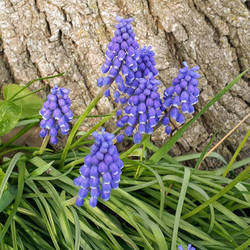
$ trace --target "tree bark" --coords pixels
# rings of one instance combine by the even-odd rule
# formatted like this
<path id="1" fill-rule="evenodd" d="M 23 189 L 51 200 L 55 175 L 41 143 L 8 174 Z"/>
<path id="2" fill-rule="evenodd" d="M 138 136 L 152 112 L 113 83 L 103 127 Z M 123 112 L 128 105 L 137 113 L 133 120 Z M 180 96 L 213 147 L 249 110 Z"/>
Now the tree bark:
<path id="1" fill-rule="evenodd" d="M 107 44 L 112 39 L 116 15 L 124 17 L 134 17 L 133 28 L 140 46 L 151 45 L 155 53 L 155 57 L 159 74 L 158 78 L 162 81 L 161 91 L 171 84 L 171 80 L 175 77 L 182 61 L 187 61 L 190 66 L 199 65 L 201 68 L 200 73 L 202 77 L 200 81 L 201 94 L 196 108 L 198 112 L 219 91 L 237 75 L 249 66 L 250 50 L 250 23 L 249 6 L 242 0 L 126 0 L 35 0 L 0 0 L 0 85 L 11 82 L 24 83 L 35 78 L 65 72 L 65 76 L 57 79 L 35 83 L 33 89 L 43 86 L 52 86 L 56 84 L 67 87 L 71 90 L 72 106 L 75 113 L 80 114 L 95 96 L 99 90 L 96 84 L 97 78 L 101 76 L 100 68 L 104 61 L 104 55 Z M 249 72 L 238 84 L 192 126 L 188 130 L 173 149 L 174 154 L 202 151 L 214 132 L 218 132 L 217 141 L 221 138 L 245 116 L 250 112 L 250 88 L 249 79 Z M 249 118 L 236 132 L 227 139 L 219 149 L 225 158 L 229 158 L 250 127 Z M 113 109 L 115 104 L 103 97 L 94 112 L 99 113 L 106 113 Z M 169 138 L 161 131 L 157 131 L 153 138 L 155 143 L 161 144 Z M 89 119 L 82 127 L 83 131 L 93 125 L 96 121 Z M 249 143 L 243 150 L 242 156 L 250 155 L 250 148 Z"/>

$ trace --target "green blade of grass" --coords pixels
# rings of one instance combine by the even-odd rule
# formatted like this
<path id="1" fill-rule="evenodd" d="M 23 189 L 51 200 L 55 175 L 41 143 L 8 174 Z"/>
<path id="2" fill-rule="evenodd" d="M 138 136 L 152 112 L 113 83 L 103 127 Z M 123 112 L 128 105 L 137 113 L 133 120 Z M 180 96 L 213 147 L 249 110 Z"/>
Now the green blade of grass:
<path id="1" fill-rule="evenodd" d="M 160 188 L 161 196 L 160 202 L 159 215 L 160 220 L 162 217 L 163 212 L 164 208 L 165 196 L 165 189 L 164 184 L 161 177 L 160 176 L 154 169 L 148 166 L 141 163 L 139 164 L 150 170 L 154 175 L 159 184 Z"/>
<path id="2" fill-rule="evenodd" d="M 135 246 L 135 245 L 131 240 L 127 234 L 119 228 L 114 221 L 110 220 L 110 217 L 100 209 L 99 210 L 96 206 L 94 209 L 89 206 L 89 205 L 85 203 L 85 207 L 87 208 L 88 212 L 87 214 L 85 211 L 84 216 L 89 219 L 97 226 L 102 228 L 103 230 L 108 236 L 116 247 L 115 249 L 121 249 L 121 247 L 118 242 L 117 242 L 113 236 L 113 235 L 117 236 L 121 238 L 126 242 L 127 242 L 132 245 L 130 246 Z M 92 216 L 88 215 L 91 214 L 92 214 Z M 100 219 L 101 217 L 101 221 Z M 111 239 L 110 237 L 111 235 Z"/>
<path id="3" fill-rule="evenodd" d="M 13 248 L 14 250 L 18 250 L 17 242 L 16 231 L 15 221 L 13 219 L 11 222 L 11 233 Z"/>
<path id="4" fill-rule="evenodd" d="M 58 193 L 52 184 L 46 181 L 39 181 L 40 185 L 49 193 L 53 201 L 53 207 L 57 214 L 60 227 L 66 242 L 67 246 L 71 248 L 69 249 L 74 249 L 74 247 L 72 231 L 71 231 L 68 219 L 66 215 L 64 203 L 62 201 Z"/>
<path id="5" fill-rule="evenodd" d="M 241 245 L 234 250 L 244 250 L 248 249 L 248 248 L 250 245 L 250 238 L 247 240 Z"/>
<path id="6" fill-rule="evenodd" d="M 54 161 L 51 162 L 45 165 L 42 165 L 30 173 L 29 177 L 27 178 L 32 178 L 33 180 L 33 177 L 36 177 L 41 175 L 42 174 L 51 167 L 54 162 Z"/>
<path id="7" fill-rule="evenodd" d="M 80 227 L 79 218 L 74 208 L 72 207 L 70 208 L 72 213 L 74 217 L 75 233 L 75 239 L 74 250 L 79 250 L 80 248 L 80 244 L 81 232 Z"/>
<path id="8" fill-rule="evenodd" d="M 26 183 L 38 196 L 40 198 L 34 198 L 34 200 L 36 203 L 39 209 L 47 227 L 49 233 L 52 241 L 55 247 L 55 249 L 60 249 L 57 240 L 57 233 L 51 210 L 49 205 L 46 200 L 41 193 L 38 188 L 32 180 L 28 179 L 27 179 Z M 44 209 L 42 205 L 42 203 L 44 205 Z"/>
<path id="9" fill-rule="evenodd" d="M 89 227 L 88 226 L 84 221 L 82 218 L 80 221 L 79 219 L 80 228 L 83 233 L 84 231 L 84 235 L 85 233 L 89 239 L 90 236 L 94 241 L 98 241 L 102 243 L 103 245 L 103 240 L 98 233 L 93 230 L 93 228 Z M 66 208 L 66 214 L 69 221 L 73 223 L 74 222 L 74 218 L 72 214 L 69 210 L 69 209 Z"/>
<path id="10" fill-rule="evenodd" d="M 185 169 L 184 174 L 183 181 L 181 189 L 180 196 L 178 202 L 177 208 L 175 216 L 174 224 L 173 233 L 172 237 L 171 250 L 175 250 L 176 249 L 176 245 L 177 237 L 180 221 L 181 214 L 184 201 L 186 194 L 189 181 L 191 173 L 190 174 L 190 169 L 186 168 Z"/>
<path id="11" fill-rule="evenodd" d="M 17 194 L 13 207 L 7 220 L 4 226 L 4 227 L 0 233 L 0 242 L 2 241 L 16 213 L 18 207 L 22 198 L 23 191 L 24 185 L 24 179 L 25 167 L 25 163 L 22 161 L 21 160 L 18 164 L 18 169 L 19 173 L 18 178 L 18 187 Z M 21 154 L 19 155 L 20 157 L 21 155 Z M 17 157 L 18 160 L 18 155 Z"/>
<path id="12" fill-rule="evenodd" d="M 127 157 L 135 150 L 141 146 L 150 136 L 151 135 L 146 134 L 144 135 L 143 136 L 142 140 L 140 144 L 135 144 L 126 151 L 120 154 L 120 159 L 123 159 Z"/>
<path id="13" fill-rule="evenodd" d="M 250 157 L 249 157 L 247 158 L 246 158 L 242 160 L 235 162 L 231 168 L 230 171 L 232 171 L 236 169 L 241 168 L 241 167 L 249 165 L 250 161 Z M 218 176 L 222 175 L 225 170 L 227 166 L 220 168 L 216 170 L 215 171 L 216 175 L 220 175 Z"/>
<path id="14" fill-rule="evenodd" d="M 17 232 L 17 236 L 18 246 L 20 250 L 25 250 L 22 240 L 19 234 Z"/>
<path id="15" fill-rule="evenodd" d="M 203 160 L 205 155 L 208 151 L 211 145 L 215 138 L 217 133 L 214 133 L 208 144 L 206 145 L 200 156 L 200 157 L 197 162 L 194 168 L 197 169 L 198 169 L 200 165 Z"/>
<path id="16" fill-rule="evenodd" d="M 227 175 L 231 168 L 233 164 L 236 159 L 236 158 L 247 141 L 250 135 L 250 130 L 248 130 L 248 131 L 244 138 L 238 147 L 230 161 L 223 174 L 224 178 Z"/>
<path id="17" fill-rule="evenodd" d="M 13 148 L 8 149 L 5 151 L 0 153 L 0 157 L 2 157 L 2 156 L 11 152 L 18 151 L 24 151 L 31 152 L 41 149 L 37 147 L 18 146 L 14 146 Z M 53 152 L 53 150 L 49 149 L 45 149 L 45 151 Z"/>
<path id="18" fill-rule="evenodd" d="M 0 200 L 0 213 L 6 209 L 14 199 L 16 196 L 17 190 L 16 186 L 8 184 L 8 186 L 6 190 L 4 192 Z"/>
<path id="19" fill-rule="evenodd" d="M 239 183 L 236 185 L 235 186 L 240 192 L 240 194 L 241 192 L 246 201 L 250 204 L 250 194 L 244 193 L 245 192 L 249 191 L 248 190 L 243 184 Z"/>
<path id="20" fill-rule="evenodd" d="M 236 215 L 227 208 L 218 202 L 216 201 L 213 202 L 214 207 L 229 218 L 237 224 L 244 229 L 248 228 L 248 224 L 242 220 L 239 216 Z"/>
<path id="21" fill-rule="evenodd" d="M 192 154 L 184 155 L 174 157 L 175 160 L 179 162 L 187 161 L 197 159 L 199 159 L 201 155 L 201 153 L 196 153 Z M 211 152 L 213 153 L 210 153 L 207 157 L 215 158 L 221 161 L 222 163 L 227 164 L 227 161 L 219 154 L 215 152 Z"/>
<path id="22" fill-rule="evenodd" d="M 36 123 L 40 122 L 40 118 L 38 119 L 39 118 L 34 119 L 36 118 L 32 119 L 28 119 L 19 121 L 16 125 L 16 127 L 25 126 L 29 124 Z M 40 117 L 40 116 L 41 115 L 37 116 Z"/>
<path id="23" fill-rule="evenodd" d="M 148 248 L 148 249 L 153 250 L 155 249 L 150 245 L 152 244 L 148 241 L 147 237 L 146 237 L 138 224 L 139 223 L 136 223 L 134 219 L 132 214 L 128 214 L 129 217 L 131 221 L 134 221 L 133 225 L 136 229 L 137 231 L 144 241 L 144 242 Z"/>
<path id="24" fill-rule="evenodd" d="M 142 209 L 140 209 L 141 211 L 140 215 L 143 220 L 144 220 L 146 225 L 149 226 L 152 231 L 153 235 L 154 235 L 155 241 L 159 248 L 160 249 L 168 250 L 168 246 L 165 239 L 164 235 L 162 231 L 158 225 L 150 220 L 149 219 L 145 213 Z"/>
<path id="25" fill-rule="evenodd" d="M 202 210 L 210 204 L 211 204 L 225 194 L 230 190 L 239 182 L 244 179 L 248 177 L 250 173 L 250 166 L 244 170 L 233 180 L 226 186 L 220 191 L 208 200 L 206 201 L 202 204 L 196 208 L 192 211 L 186 214 L 181 218 L 186 219 L 196 214 Z"/>
<path id="26" fill-rule="evenodd" d="M 246 70 L 240 74 L 222 90 L 210 101 L 206 104 L 204 108 L 194 117 L 178 130 L 162 147 L 156 152 L 151 156 L 150 160 L 157 162 L 161 159 L 162 159 L 165 154 L 169 152 L 169 151 L 173 146 L 180 138 L 187 129 L 193 123 L 199 118 L 215 103 L 235 85 L 249 69 Z"/>
<path id="27" fill-rule="evenodd" d="M 5 174 L 0 186 L 0 199 L 1 199 L 4 189 L 5 185 L 6 185 L 11 174 L 13 170 L 16 165 L 17 162 L 23 154 L 23 153 L 20 152 L 16 154 L 12 159 L 9 164 L 9 166 Z"/>
<path id="28" fill-rule="evenodd" d="M 17 217 L 16 215 L 15 220 L 19 226 L 21 226 L 23 230 L 21 231 L 24 233 L 26 233 L 26 235 L 28 238 L 30 244 L 34 246 L 35 245 L 37 246 L 38 244 L 41 249 L 52 249 L 50 250 L 54 249 L 41 237 L 40 236 L 36 231 L 32 230 L 31 229 L 27 224 L 26 226 L 25 220 L 18 216 Z M 38 248 L 33 248 L 29 246 L 28 250 L 29 249 L 36 249 Z M 23 239 L 25 237 L 22 237 L 22 241 Z"/>

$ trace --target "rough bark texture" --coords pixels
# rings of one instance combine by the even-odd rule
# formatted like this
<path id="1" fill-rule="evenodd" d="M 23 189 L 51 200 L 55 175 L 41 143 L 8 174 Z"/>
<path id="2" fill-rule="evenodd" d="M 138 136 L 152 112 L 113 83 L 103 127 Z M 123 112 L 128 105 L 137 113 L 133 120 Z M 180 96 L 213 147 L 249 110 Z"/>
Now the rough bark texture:
<path id="1" fill-rule="evenodd" d="M 137 40 L 141 46 L 152 45 L 156 55 L 157 68 L 159 72 L 159 79 L 163 82 L 162 90 L 170 84 L 183 60 L 187 61 L 190 66 L 199 65 L 201 69 L 201 91 L 200 102 L 196 106 L 197 112 L 220 90 L 238 74 L 249 66 L 250 52 L 250 22 L 248 4 L 240 0 L 113 0 L 0 0 L 0 84 L 4 84 L 9 82 L 24 83 L 38 76 L 46 76 L 61 72 L 67 72 L 62 78 L 34 84 L 33 88 L 45 85 L 52 86 L 56 83 L 71 89 L 71 95 L 74 111 L 79 115 L 98 92 L 96 85 L 96 79 L 101 76 L 100 68 L 104 60 L 104 53 L 114 31 L 115 16 L 134 17 L 133 25 Z M 217 137 L 221 138 L 231 129 L 246 115 L 250 112 L 250 88 L 249 81 L 250 73 L 226 95 L 189 129 L 175 147 L 172 153 L 177 154 L 193 151 L 201 151 L 215 131 L 219 132 Z M 250 127 L 250 119 L 233 134 L 228 138 L 220 149 L 225 157 L 229 157 Z M 108 112 L 113 108 L 113 104 L 104 98 L 100 102 L 95 112 L 102 113 Z M 159 132 L 154 137 L 154 141 L 159 144 L 166 140 L 167 136 Z M 250 144 L 244 148 L 244 155 L 250 155 Z M 83 130 L 92 125 L 93 119 L 84 124 Z"/>

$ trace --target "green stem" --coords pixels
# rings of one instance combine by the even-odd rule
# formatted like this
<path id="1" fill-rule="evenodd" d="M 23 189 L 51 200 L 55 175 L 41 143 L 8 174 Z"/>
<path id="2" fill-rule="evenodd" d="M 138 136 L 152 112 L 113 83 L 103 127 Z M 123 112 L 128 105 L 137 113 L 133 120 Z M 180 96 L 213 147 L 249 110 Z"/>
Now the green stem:
<path id="1" fill-rule="evenodd" d="M 244 138 L 238 147 L 230 161 L 223 174 L 223 177 L 227 177 L 226 176 L 230 170 L 236 158 L 245 144 L 250 135 L 250 130 L 248 130 L 248 131 Z"/>
<path id="2" fill-rule="evenodd" d="M 42 144 L 39 151 L 34 152 L 33 155 L 36 156 L 34 155 L 39 155 L 43 154 L 43 153 L 45 150 L 49 141 L 50 137 L 50 136 L 48 133 L 43 140 Z"/>
<path id="3" fill-rule="evenodd" d="M 76 165 L 81 164 L 85 161 L 84 160 L 83 158 L 76 160 L 72 162 L 71 162 L 63 167 L 63 171 L 64 170 L 68 169 Z"/>
<path id="4" fill-rule="evenodd" d="M 5 151 L 0 153 L 0 157 L 2 157 L 2 156 L 15 151 L 26 151 L 30 152 L 39 150 L 41 148 L 36 147 L 22 146 L 15 146 L 15 147 L 8 149 Z M 46 149 L 44 150 L 52 152 L 52 150 L 50 149 Z"/>
<path id="5" fill-rule="evenodd" d="M 141 162 L 142 163 L 145 150 L 145 142 L 142 143 L 143 146 L 142 151 L 140 155 L 140 162 L 138 165 L 136 172 L 134 176 L 135 180 L 136 179 L 141 175 L 143 171 L 139 171 L 141 170 L 141 165 L 140 164 Z"/>
<path id="6" fill-rule="evenodd" d="M 144 135 L 140 144 L 135 144 L 125 152 L 120 155 L 120 158 L 123 159 L 127 157 L 135 150 L 139 147 L 141 146 L 141 144 L 145 142 L 150 136 L 151 135 L 148 134 Z"/>
<path id="7" fill-rule="evenodd" d="M 84 113 L 82 114 L 74 125 L 70 133 L 62 154 L 61 158 L 60 169 L 62 169 L 64 165 L 64 162 L 66 158 L 68 152 L 70 148 L 72 142 L 77 131 L 81 125 L 84 120 L 90 112 L 96 105 L 103 95 L 105 90 L 107 89 L 107 86 L 103 86 L 97 95 L 92 101 L 86 109 Z"/>
<path id="8" fill-rule="evenodd" d="M 22 88 L 13 95 L 10 99 L 10 101 L 14 101 L 12 100 L 25 89 L 27 88 L 35 82 L 37 81 L 46 80 L 58 77 L 63 75 L 65 73 L 62 73 L 55 75 L 42 78 L 38 78 L 33 80 L 29 82 Z"/>
<path id="9" fill-rule="evenodd" d="M 43 87 L 41 88 L 26 95 L 16 98 L 11 101 L 15 102 L 16 101 L 27 97 L 41 91 L 42 90 L 46 88 L 47 87 Z"/>
<path id="10" fill-rule="evenodd" d="M 64 207 L 65 206 L 68 207 L 66 206 L 71 206 L 75 204 L 77 197 L 76 195 L 75 197 L 73 197 L 70 199 L 63 202 L 64 203 Z"/>
<path id="11" fill-rule="evenodd" d="M 100 127 L 106 122 L 114 116 L 115 112 L 114 110 L 112 113 L 107 116 L 103 119 L 90 129 L 87 133 L 82 136 L 77 140 L 70 146 L 70 149 L 72 149 L 80 145 L 81 142 L 90 135 L 96 130 Z"/>

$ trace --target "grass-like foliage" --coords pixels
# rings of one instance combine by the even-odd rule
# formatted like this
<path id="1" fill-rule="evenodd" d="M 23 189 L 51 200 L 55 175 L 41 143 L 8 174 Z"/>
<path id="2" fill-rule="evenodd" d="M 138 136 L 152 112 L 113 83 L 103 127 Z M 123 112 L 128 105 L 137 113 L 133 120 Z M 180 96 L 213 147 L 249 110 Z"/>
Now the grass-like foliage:
<path id="1" fill-rule="evenodd" d="M 75 124 L 64 149 L 57 152 L 44 147 L 42 151 L 37 148 L 16 146 L 15 141 L 39 122 L 33 110 L 29 120 L 26 112 L 25 119 L 21 119 L 23 112 L 19 116 L 3 113 L 8 116 L 11 127 L 24 126 L 11 140 L 0 146 L 1 167 L 0 174 L 0 249 L 108 249 L 176 249 L 179 244 L 185 248 L 189 242 L 197 249 L 223 250 L 228 249 L 248 249 L 250 241 L 250 157 L 239 161 L 235 160 L 237 156 L 249 137 L 249 131 L 232 159 L 229 163 L 220 155 L 216 153 L 209 154 L 221 162 L 222 167 L 212 171 L 206 171 L 188 167 L 196 161 L 199 166 L 210 145 L 204 148 L 204 152 L 176 157 L 170 157 L 167 153 L 190 125 L 194 122 L 238 82 L 245 72 L 238 76 L 221 91 L 192 119 L 183 126 L 160 148 L 151 143 L 148 136 L 143 137 L 141 144 L 137 144 L 120 154 L 124 164 L 122 176 L 119 189 L 113 190 L 110 200 L 106 201 L 100 200 L 97 207 L 93 208 L 86 201 L 82 207 L 74 206 L 78 189 L 73 183 L 73 179 L 79 175 L 79 168 L 86 156 L 93 141 L 86 138 L 94 131 L 99 129 L 114 113 L 108 115 L 87 133 L 77 138 L 76 134 L 79 127 L 102 96 L 96 97 Z M 5 108 L 1 103 L 8 105 L 18 105 L 14 101 L 18 99 L 19 103 L 23 103 L 18 89 L 8 100 L 0 102 L 0 111 Z M 230 172 L 232 177 L 234 170 L 245 167 L 234 179 L 227 178 L 226 174 Z M 23 98 L 27 98 L 35 93 L 26 93 Z M 4 128 L 2 134 L 6 133 L 10 130 Z M 15 153 L 9 158 L 11 152 Z M 23 106 L 19 107 L 21 112 Z"/>

